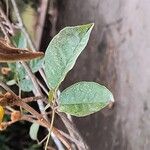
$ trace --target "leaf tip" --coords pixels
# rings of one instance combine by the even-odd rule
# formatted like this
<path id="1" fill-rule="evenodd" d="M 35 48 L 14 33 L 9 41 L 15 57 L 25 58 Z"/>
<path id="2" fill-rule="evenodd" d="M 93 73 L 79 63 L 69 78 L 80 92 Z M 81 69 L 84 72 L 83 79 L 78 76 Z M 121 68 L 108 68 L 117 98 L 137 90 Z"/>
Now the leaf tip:
<path id="1" fill-rule="evenodd" d="M 115 102 L 115 101 L 113 94 L 110 100 L 111 102 Z"/>
<path id="2" fill-rule="evenodd" d="M 95 24 L 93 23 L 89 23 L 84 26 L 86 26 L 91 30 L 92 30 Z"/>
<path id="3" fill-rule="evenodd" d="M 90 27 L 94 27 L 95 23 L 91 22 L 93 23 L 88 23 L 92 26 Z"/>

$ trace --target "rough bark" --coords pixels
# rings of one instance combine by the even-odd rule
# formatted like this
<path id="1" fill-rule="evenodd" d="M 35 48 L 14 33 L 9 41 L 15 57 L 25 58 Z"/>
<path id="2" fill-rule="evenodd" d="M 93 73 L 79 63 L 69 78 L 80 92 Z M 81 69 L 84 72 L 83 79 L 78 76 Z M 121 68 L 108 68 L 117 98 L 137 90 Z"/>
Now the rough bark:
<path id="1" fill-rule="evenodd" d="M 96 81 L 109 87 L 115 95 L 116 103 L 114 110 L 105 110 L 85 118 L 75 118 L 74 121 L 87 141 L 91 148 L 91 150 L 149 150 L 150 146 L 150 103 L 149 99 L 150 95 L 150 72 L 149 68 L 150 60 L 149 58 L 150 54 L 150 20 L 149 22 L 150 15 L 149 11 L 150 7 L 150 2 L 147 0 L 91 0 L 59 0 L 59 14 L 57 28 L 59 30 L 65 26 L 82 24 L 92 22 L 96 23 L 86 50 L 80 56 L 74 69 L 70 72 L 65 81 L 63 87 L 64 88 L 77 81 L 85 80 Z"/>

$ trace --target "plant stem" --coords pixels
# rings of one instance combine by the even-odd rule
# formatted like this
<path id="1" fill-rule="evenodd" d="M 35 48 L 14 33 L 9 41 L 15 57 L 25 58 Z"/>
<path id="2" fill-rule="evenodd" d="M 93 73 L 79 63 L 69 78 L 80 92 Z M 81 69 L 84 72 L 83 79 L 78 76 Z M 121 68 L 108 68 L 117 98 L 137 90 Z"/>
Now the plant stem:
<path id="1" fill-rule="evenodd" d="M 36 90 L 34 94 L 36 95 L 34 96 L 39 96 L 43 97 L 43 94 L 38 84 L 34 74 L 32 72 L 28 65 L 24 62 L 21 62 L 23 66 L 30 78 L 34 86 L 35 90 Z M 46 119 L 48 119 L 46 115 L 45 114 L 44 105 L 42 101 L 43 100 L 38 100 L 37 102 L 39 106 L 39 108 L 42 114 L 43 114 Z"/>
<path id="2" fill-rule="evenodd" d="M 89 149 L 87 145 L 85 143 L 83 139 L 79 133 L 79 131 L 75 128 L 73 124 L 66 116 L 66 115 L 57 111 L 56 112 L 60 117 L 67 128 L 68 131 L 71 136 L 72 137 L 77 140 L 80 141 L 80 146 L 79 144 L 75 145 L 77 146 L 79 150 L 84 150 L 84 149 L 88 150 Z"/>
<path id="3" fill-rule="evenodd" d="M 0 86 L 2 86 L 6 91 L 10 92 L 13 96 L 17 98 L 17 99 L 14 103 L 14 105 L 16 105 L 23 108 L 29 112 L 38 119 L 37 122 L 41 125 L 45 127 L 49 130 L 51 129 L 51 124 L 43 117 L 44 116 L 40 114 L 35 110 L 27 104 L 20 99 L 19 98 L 6 84 L 1 81 L 0 82 Z M 52 127 L 52 131 L 57 137 L 60 141 L 62 141 L 63 144 L 69 149 L 71 149 L 70 143 L 65 139 L 55 127 Z M 31 122 L 31 117 L 30 120 Z"/>
<path id="4" fill-rule="evenodd" d="M 8 40 L 9 38 L 9 37 L 6 31 L 5 30 L 5 29 L 2 24 L 0 20 L 0 27 L 3 33 Z"/>
<path id="5" fill-rule="evenodd" d="M 14 35 L 14 33 L 11 23 L 8 18 L 5 14 L 2 8 L 0 6 L 0 12 L 1 16 L 4 20 L 6 25 L 7 25 L 8 28 L 9 26 L 9 33 L 13 35 Z M 8 30 L 8 29 L 7 28 L 7 30 Z"/>
<path id="6" fill-rule="evenodd" d="M 41 40 L 43 32 L 44 25 L 45 23 L 45 19 L 47 11 L 48 5 L 49 0 L 41 0 L 40 3 L 41 1 L 40 7 L 38 21 L 36 31 L 36 38 L 37 36 L 36 41 L 36 48 L 39 49 L 40 47 Z"/>
<path id="7" fill-rule="evenodd" d="M 45 146 L 45 150 L 47 150 L 47 148 L 48 146 L 51 133 L 49 130 L 49 134 L 48 132 L 46 143 Z"/>
<path id="8" fill-rule="evenodd" d="M 43 90 L 48 97 L 48 91 L 44 86 L 38 78 L 37 81 L 39 85 Z"/>
<path id="9" fill-rule="evenodd" d="M 34 51 L 35 51 L 35 48 L 33 47 L 35 47 L 28 33 L 27 32 L 22 20 L 22 19 L 20 15 L 19 10 L 18 8 L 15 0 L 11 0 L 15 13 L 19 23 L 19 26 L 24 34 L 29 44 L 31 49 Z"/>

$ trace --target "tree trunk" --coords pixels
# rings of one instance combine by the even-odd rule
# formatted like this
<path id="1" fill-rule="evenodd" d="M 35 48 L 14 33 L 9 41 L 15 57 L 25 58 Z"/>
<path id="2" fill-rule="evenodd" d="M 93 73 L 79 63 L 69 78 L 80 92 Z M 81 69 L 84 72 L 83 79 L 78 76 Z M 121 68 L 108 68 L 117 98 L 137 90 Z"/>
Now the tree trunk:
<path id="1" fill-rule="evenodd" d="M 150 61 L 150 12 L 150 2 L 146 0 L 82 0 L 58 0 L 59 8 L 58 7 L 59 15 L 57 25 L 57 30 L 69 25 L 74 25 L 85 24 L 91 22 L 96 23 L 88 45 L 85 50 L 80 56 L 74 68 L 67 77 L 63 85 L 64 88 L 78 81 L 84 80 L 91 81 L 95 81 L 105 85 L 114 93 L 116 103 L 113 110 L 105 110 L 84 118 L 74 118 L 74 120 L 81 133 L 85 138 L 91 149 L 92 150 L 150 150 L 150 99 L 149 101 L 150 93 L 150 71 L 149 67 Z"/>

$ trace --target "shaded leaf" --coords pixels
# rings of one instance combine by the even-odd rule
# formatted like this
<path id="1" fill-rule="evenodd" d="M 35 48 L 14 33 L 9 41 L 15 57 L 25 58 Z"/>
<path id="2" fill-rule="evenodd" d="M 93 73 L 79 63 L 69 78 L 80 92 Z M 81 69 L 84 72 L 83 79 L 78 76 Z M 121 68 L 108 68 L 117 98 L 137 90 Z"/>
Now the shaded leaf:
<path id="1" fill-rule="evenodd" d="M 16 82 L 13 78 L 12 80 L 7 81 L 7 85 L 11 86 L 17 83 Z"/>
<path id="2" fill-rule="evenodd" d="M 40 68 L 42 68 L 43 63 L 44 59 L 38 58 L 36 59 L 34 59 L 30 61 L 29 65 L 33 73 L 37 72 Z"/>
<path id="3" fill-rule="evenodd" d="M 26 48 L 27 48 L 27 41 L 23 33 L 22 32 L 18 32 L 12 39 L 14 45 L 18 48 L 23 48 L 21 49 Z"/>
<path id="4" fill-rule="evenodd" d="M 8 63 L 9 68 L 10 67 L 14 74 L 14 79 L 16 80 L 16 84 L 18 81 L 18 84 L 22 91 L 29 92 L 33 90 L 33 85 L 31 81 L 31 80 L 26 78 L 26 74 L 27 74 L 23 66 L 18 62 L 14 63 Z M 25 49 L 27 48 L 27 41 L 23 33 L 21 32 L 20 31 L 17 35 L 12 38 L 12 41 L 14 45 L 18 48 Z M 42 66 L 43 62 L 43 59 L 39 58 L 35 59 L 34 59 L 29 62 L 28 63 L 28 64 L 30 67 L 33 73 L 37 72 Z"/>
<path id="5" fill-rule="evenodd" d="M 30 128 L 29 134 L 32 140 L 37 140 L 37 137 L 39 129 L 39 124 L 35 123 L 33 123 Z"/>
<path id="6" fill-rule="evenodd" d="M 32 91 L 34 87 L 33 88 L 33 84 L 31 80 L 29 79 L 23 79 L 19 81 L 19 87 L 20 87 L 22 91 L 27 92 L 28 92 Z"/>

